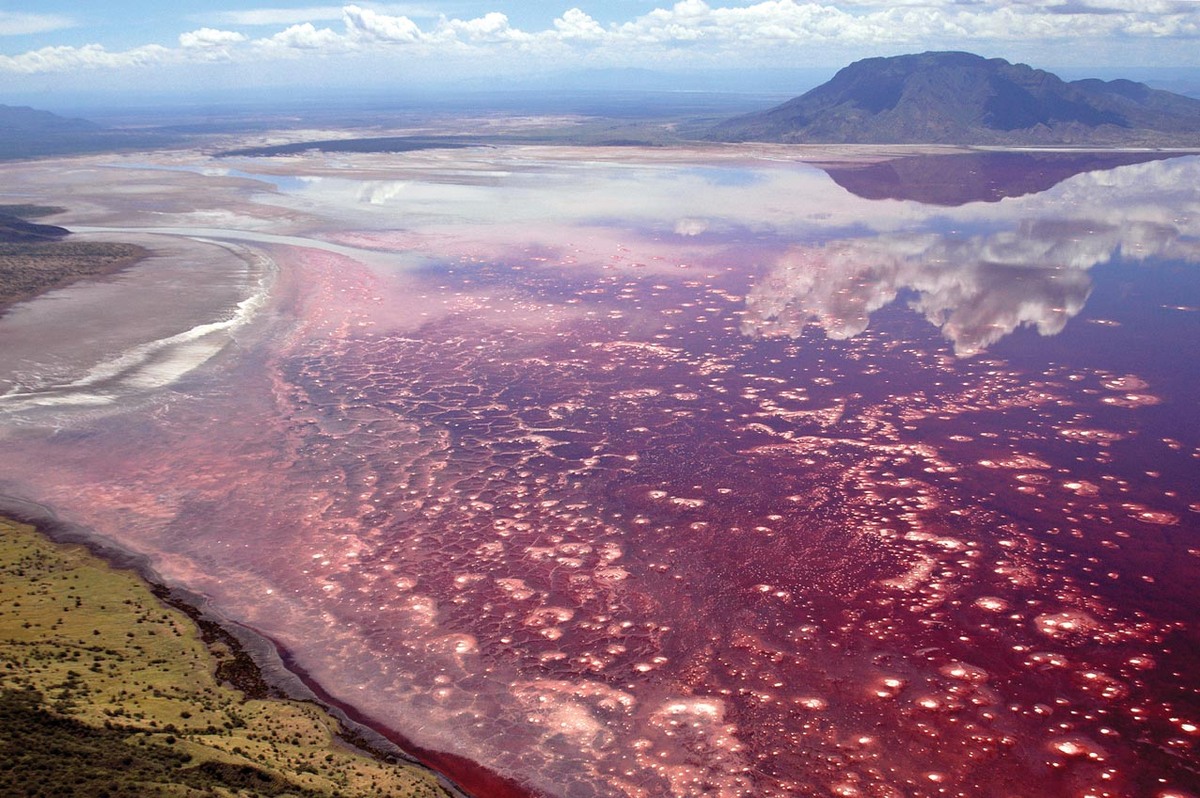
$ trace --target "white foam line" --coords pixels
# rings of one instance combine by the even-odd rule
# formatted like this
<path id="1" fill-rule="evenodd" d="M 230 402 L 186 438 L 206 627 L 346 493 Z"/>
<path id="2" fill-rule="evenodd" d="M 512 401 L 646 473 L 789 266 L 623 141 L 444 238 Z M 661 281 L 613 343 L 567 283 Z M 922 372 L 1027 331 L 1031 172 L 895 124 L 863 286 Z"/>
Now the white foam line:
<path id="1" fill-rule="evenodd" d="M 403 259 L 412 257 L 411 253 L 389 253 L 340 245 L 315 239 L 244 230 L 216 228 L 166 227 L 95 227 L 81 226 L 70 228 L 72 233 L 131 233 L 179 236 L 201 240 L 229 240 L 281 245 L 320 250 L 339 255 L 367 264 L 381 264 L 393 267 L 400 265 Z"/>
<path id="2" fill-rule="evenodd" d="M 33 407 L 70 405 L 93 406 L 114 403 L 121 393 L 143 392 L 165 387 L 202 365 L 222 350 L 231 339 L 232 333 L 246 324 L 266 305 L 274 276 L 273 261 L 251 252 L 266 267 L 257 282 L 256 291 L 239 302 L 229 318 L 198 325 L 177 334 L 138 345 L 116 357 L 93 366 L 84 376 L 68 383 L 30 391 L 12 390 L 0 397 L 0 406 L 11 411 L 19 411 Z M 84 389 L 120 379 L 117 389 L 90 391 Z M 160 352 L 168 355 L 160 362 L 151 362 Z M 218 244 L 233 251 L 230 245 Z"/>
<path id="3" fill-rule="evenodd" d="M 93 367 L 84 377 L 63 386 L 63 388 L 84 388 L 117 376 L 145 362 L 156 353 L 174 346 L 190 343 L 223 331 L 233 331 L 247 323 L 258 310 L 265 305 L 269 291 L 270 281 L 265 274 L 259 281 L 256 292 L 238 303 L 232 316 L 226 319 L 202 324 L 172 336 L 143 344 L 114 359 Z M 208 359 L 224 346 L 225 340 L 210 350 L 208 355 L 191 367 L 180 372 L 180 376 Z M 160 387 L 160 384 L 150 384 L 145 387 Z M 164 384 L 174 380 L 169 378 Z"/>

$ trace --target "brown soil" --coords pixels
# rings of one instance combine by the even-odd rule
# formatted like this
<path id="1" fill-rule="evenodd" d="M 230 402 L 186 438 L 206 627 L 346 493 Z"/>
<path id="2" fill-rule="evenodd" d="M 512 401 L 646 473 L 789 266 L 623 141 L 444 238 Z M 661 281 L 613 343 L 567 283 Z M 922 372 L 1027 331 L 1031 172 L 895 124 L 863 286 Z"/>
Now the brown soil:
<path id="1" fill-rule="evenodd" d="M 112 274 L 143 260 L 150 254 L 149 250 L 134 244 L 97 242 L 53 241 L 32 243 L 0 243 L 0 316 L 13 304 L 83 279 Z"/>

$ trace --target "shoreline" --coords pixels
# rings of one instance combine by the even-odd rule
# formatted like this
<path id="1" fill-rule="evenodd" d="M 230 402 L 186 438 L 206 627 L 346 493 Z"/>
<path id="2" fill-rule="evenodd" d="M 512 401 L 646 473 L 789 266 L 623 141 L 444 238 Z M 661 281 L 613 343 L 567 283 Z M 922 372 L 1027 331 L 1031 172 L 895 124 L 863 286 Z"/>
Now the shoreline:
<path id="1" fill-rule="evenodd" d="M 367 729 L 373 734 L 383 738 L 389 746 L 405 753 L 411 761 L 441 776 L 448 772 L 453 773 L 453 778 L 447 777 L 458 798 L 553 798 L 549 795 L 536 792 L 492 771 L 469 759 L 457 755 L 429 750 L 415 744 L 394 730 L 381 731 L 375 728 L 361 712 L 329 695 L 303 668 L 297 665 L 286 648 L 271 641 L 276 655 L 280 657 L 281 665 L 309 691 L 315 695 L 314 701 L 323 707 L 334 707 L 340 720 L 344 714 L 350 723 Z"/>
<path id="2" fill-rule="evenodd" d="M 9 316 L 0 315 L 13 346 L 0 356 L 0 404 L 8 414 L 36 413 L 50 410 L 95 410 L 137 400 L 180 381 L 224 351 L 268 306 L 271 289 L 280 271 L 272 258 L 260 249 L 235 243 L 166 236 L 123 235 L 119 238 L 149 255 L 130 265 L 114 278 L 79 280 L 59 291 L 18 303 Z M 155 313 L 142 317 L 140 306 L 154 307 Z M 27 369 L 22 364 L 31 362 L 54 365 Z M 98 236 L 101 243 L 117 236 Z"/>
<path id="3" fill-rule="evenodd" d="M 82 281 L 111 277 L 144 262 L 155 254 L 151 249 L 133 244 L 122 244 L 118 246 L 133 248 L 130 253 L 103 264 L 98 269 L 63 274 L 48 282 L 7 293 L 8 286 L 0 282 L 0 316 L 4 315 L 15 306 L 56 290 L 61 289 Z M 52 242 L 52 246 L 84 243 L 68 239 Z M 38 257 L 33 254 L 18 254 L 7 256 L 17 259 Z"/>
<path id="4" fill-rule="evenodd" d="M 81 526 L 64 521 L 48 506 L 7 494 L 0 494 L 0 517 L 31 527 L 54 545 L 77 545 L 111 566 L 134 574 L 160 602 L 187 615 L 197 627 L 197 633 L 206 647 L 223 643 L 233 654 L 229 667 L 219 668 L 217 676 L 244 693 L 248 699 L 272 698 L 311 703 L 337 720 L 343 727 L 337 737 L 343 744 L 385 764 L 403 763 L 430 772 L 452 798 L 475 798 L 459 782 L 426 760 L 431 759 L 452 762 L 461 758 L 431 752 L 414 753 L 368 723 L 361 714 L 330 697 L 300 669 L 290 664 L 290 655 L 272 639 L 215 612 L 203 596 L 183 588 L 168 586 L 150 565 L 148 557 L 130 551 Z M 463 759 L 458 766 L 476 772 L 474 780 L 486 773 L 486 783 L 503 778 Z M 480 794 L 505 798 L 531 795 L 528 791 Z"/>

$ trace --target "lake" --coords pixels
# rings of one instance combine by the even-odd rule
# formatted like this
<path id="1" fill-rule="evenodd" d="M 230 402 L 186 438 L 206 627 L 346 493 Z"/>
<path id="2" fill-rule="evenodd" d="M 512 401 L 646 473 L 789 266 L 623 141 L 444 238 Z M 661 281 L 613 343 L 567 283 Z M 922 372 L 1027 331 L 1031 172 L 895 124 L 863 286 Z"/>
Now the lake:
<path id="1" fill-rule="evenodd" d="M 0 317 L 0 491 L 35 501 L 149 559 L 164 580 L 205 594 L 220 613 L 267 636 L 321 693 L 415 750 L 476 794 L 570 796 L 1191 796 L 1200 781 L 1200 601 L 1200 368 L 1200 157 L 990 153 L 901 158 L 788 148 L 604 149 L 515 146 L 254 159 L 142 154 L 2 167 L 25 197 L 72 206 L 65 227 L 152 247 L 160 256 L 116 277 L 46 295 Z M 73 318 L 104 334 L 69 335 Z"/>

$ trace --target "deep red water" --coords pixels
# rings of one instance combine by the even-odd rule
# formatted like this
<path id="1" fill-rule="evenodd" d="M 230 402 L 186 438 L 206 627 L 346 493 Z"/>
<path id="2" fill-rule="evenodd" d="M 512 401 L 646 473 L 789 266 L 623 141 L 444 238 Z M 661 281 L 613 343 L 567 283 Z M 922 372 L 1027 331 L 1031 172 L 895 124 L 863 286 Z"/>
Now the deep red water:
<path id="1" fill-rule="evenodd" d="M 871 303 L 883 267 L 851 246 L 803 245 L 778 253 L 774 272 L 761 266 L 773 249 L 723 243 L 708 256 L 682 266 L 581 268 L 565 255 L 451 257 L 404 277 L 383 277 L 343 257 L 307 250 L 276 251 L 290 271 L 283 304 L 301 323 L 290 336 L 231 355 L 219 375 L 186 387 L 152 414 L 106 420 L 82 431 L 7 443 L 10 452 L 54 463 L 37 481 L 37 496 L 156 555 L 162 571 L 211 595 L 218 608 L 279 640 L 314 681 L 378 726 L 422 748 L 479 795 L 628 796 L 1179 796 L 1197 788 L 1200 543 L 1200 432 L 1196 422 L 1197 264 L 1178 254 L 1137 261 L 1117 256 L 1087 272 L 988 272 L 991 284 L 948 310 Z M 397 308 L 437 308 L 426 323 L 387 324 Z M 1048 338 L 1013 326 L 1039 301 Z M 828 292 L 826 332 L 813 326 L 812 289 Z M 952 342 L 921 317 L 931 313 L 959 326 Z M 968 234 L 947 233 L 946 254 L 963 253 Z"/>

